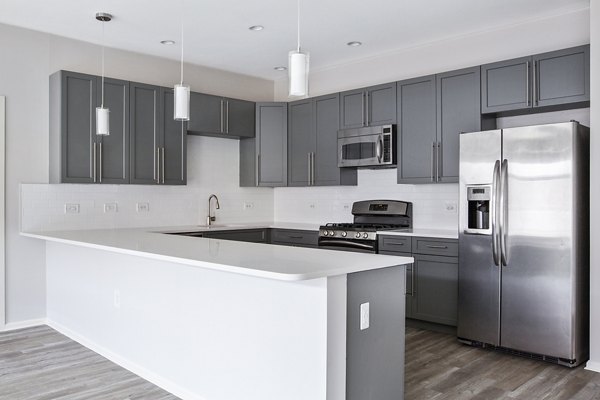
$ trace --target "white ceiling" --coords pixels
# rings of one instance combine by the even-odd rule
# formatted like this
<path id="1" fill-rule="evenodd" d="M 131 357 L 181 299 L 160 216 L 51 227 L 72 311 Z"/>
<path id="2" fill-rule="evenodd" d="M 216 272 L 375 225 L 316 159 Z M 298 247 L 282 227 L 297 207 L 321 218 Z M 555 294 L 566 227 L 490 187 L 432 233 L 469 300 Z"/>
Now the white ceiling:
<path id="1" fill-rule="evenodd" d="M 185 39 L 185 58 L 187 62 L 269 79 L 286 76 L 286 72 L 273 71 L 273 67 L 287 64 L 287 55 L 296 45 L 296 0 L 290 0 L 56 0 L 0 0 L 0 22 L 95 43 L 101 42 L 101 23 L 94 18 L 96 12 L 103 11 L 114 15 L 114 20 L 105 26 L 107 46 L 175 59 L 179 57 L 179 28 L 182 2 L 184 6 Z M 311 69 L 315 70 L 451 37 L 551 16 L 589 7 L 589 0 L 301 0 L 301 46 L 311 52 Z M 160 45 L 160 40 L 174 39 L 178 43 L 173 46 Z M 363 42 L 362 47 L 348 47 L 345 43 L 356 40 Z M 258 33 L 247 28 L 259 24 L 266 28 Z"/>

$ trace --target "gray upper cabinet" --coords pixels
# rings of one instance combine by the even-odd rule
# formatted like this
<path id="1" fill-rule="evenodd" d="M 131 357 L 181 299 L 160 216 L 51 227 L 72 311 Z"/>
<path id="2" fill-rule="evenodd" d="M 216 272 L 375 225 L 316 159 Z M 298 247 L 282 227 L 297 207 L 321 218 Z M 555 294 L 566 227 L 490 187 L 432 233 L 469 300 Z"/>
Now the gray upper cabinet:
<path id="1" fill-rule="evenodd" d="M 366 88 L 342 92 L 340 95 L 340 129 L 344 129 L 396 123 L 396 83 L 390 83 Z"/>
<path id="2" fill-rule="evenodd" d="M 287 103 L 256 103 L 256 137 L 240 140 L 240 186 L 244 187 L 261 186 L 273 187 L 278 186 L 287 186 Z"/>
<path id="3" fill-rule="evenodd" d="M 480 89 L 480 67 L 474 67 L 436 75 L 437 105 L 437 133 L 438 137 L 435 168 L 437 182 L 458 182 L 459 170 L 459 135 L 464 132 L 481 131 Z"/>
<path id="4" fill-rule="evenodd" d="M 159 161 L 160 154 L 159 135 L 164 116 L 159 112 L 162 108 L 161 87 L 131 82 L 130 88 L 130 183 L 141 184 L 159 184 Z"/>
<path id="5" fill-rule="evenodd" d="M 589 45 L 577 47 L 533 56 L 534 72 L 534 106 L 538 107 L 580 102 L 586 102 L 590 100 L 590 49 Z"/>
<path id="6" fill-rule="evenodd" d="M 128 124 L 129 114 L 129 82 L 110 79 L 105 79 L 105 106 L 110 109 L 110 136 L 96 136 L 96 109 L 101 103 L 101 79 L 96 76 L 66 71 L 60 71 L 50 76 L 50 183 L 129 183 L 128 155 L 129 147 L 129 128 Z"/>
<path id="7" fill-rule="evenodd" d="M 161 88 L 161 97 L 164 117 L 162 122 L 161 131 L 159 135 L 160 161 L 160 180 L 162 184 L 173 185 L 185 185 L 187 182 L 187 140 L 186 123 L 182 121 L 174 121 L 174 98 L 173 89 L 169 88 Z"/>
<path id="8" fill-rule="evenodd" d="M 248 101 L 233 99 L 193 92 L 190 96 L 190 120 L 187 128 L 189 134 L 193 134 L 235 138 L 254 137 L 255 133 L 255 103 Z"/>
<path id="9" fill-rule="evenodd" d="M 558 106 L 588 102 L 590 98 L 590 78 L 589 45 L 577 47 L 511 60 L 489 64 L 481 66 L 481 78 L 482 92 L 481 101 L 482 113 L 494 113 L 510 111 L 525 111 L 541 107 Z"/>
<path id="10" fill-rule="evenodd" d="M 338 168 L 337 163 L 337 132 L 339 128 L 339 110 L 340 98 L 338 94 L 334 94 L 298 101 L 289 104 L 289 111 L 288 122 L 289 128 L 288 137 L 288 180 L 289 186 L 319 186 L 356 185 L 357 175 L 356 169 L 346 168 Z"/>
<path id="11" fill-rule="evenodd" d="M 531 57 L 526 57 L 481 66 L 481 103 L 482 113 L 490 113 L 530 108 L 532 104 L 532 97 L 531 93 L 532 85 L 532 62 Z"/>
<path id="12" fill-rule="evenodd" d="M 398 154 L 398 183 L 412 184 L 417 183 L 430 183 L 435 181 L 434 160 L 437 140 L 436 107 L 436 86 L 435 75 L 398 82 L 397 90 L 398 122 L 397 128 Z"/>

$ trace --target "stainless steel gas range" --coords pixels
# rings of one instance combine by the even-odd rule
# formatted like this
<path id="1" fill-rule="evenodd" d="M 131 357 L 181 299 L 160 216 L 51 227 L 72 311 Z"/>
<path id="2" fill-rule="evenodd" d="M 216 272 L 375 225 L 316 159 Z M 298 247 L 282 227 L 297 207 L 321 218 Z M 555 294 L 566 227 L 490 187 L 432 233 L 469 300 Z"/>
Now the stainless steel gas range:
<path id="1" fill-rule="evenodd" d="M 370 253 L 378 253 L 377 231 L 408 229 L 412 228 L 412 203 L 403 201 L 391 200 L 368 200 L 353 203 L 352 212 L 354 219 L 354 223 L 329 223 L 320 227 L 318 243 L 320 248 Z"/>

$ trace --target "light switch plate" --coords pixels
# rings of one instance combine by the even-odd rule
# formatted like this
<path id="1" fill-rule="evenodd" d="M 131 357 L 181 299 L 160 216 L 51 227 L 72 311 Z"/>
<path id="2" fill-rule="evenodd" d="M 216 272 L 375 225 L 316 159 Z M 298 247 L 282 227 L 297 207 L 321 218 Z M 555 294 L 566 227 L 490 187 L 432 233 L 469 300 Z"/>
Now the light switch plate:
<path id="1" fill-rule="evenodd" d="M 118 206 L 116 202 L 111 202 L 113 203 L 104 203 L 104 212 L 107 213 L 116 213 L 118 210 Z"/>
<path id="2" fill-rule="evenodd" d="M 446 213 L 452 213 L 452 214 L 457 212 L 457 204 L 456 202 L 448 201 L 446 202 L 445 203 L 444 208 Z"/>
<path id="3" fill-rule="evenodd" d="M 149 203 L 147 202 L 140 202 L 136 203 L 136 210 L 138 213 L 143 212 L 149 212 Z"/>
<path id="4" fill-rule="evenodd" d="M 360 305 L 360 330 L 364 330 L 369 328 L 370 326 L 370 303 L 367 302 Z"/>

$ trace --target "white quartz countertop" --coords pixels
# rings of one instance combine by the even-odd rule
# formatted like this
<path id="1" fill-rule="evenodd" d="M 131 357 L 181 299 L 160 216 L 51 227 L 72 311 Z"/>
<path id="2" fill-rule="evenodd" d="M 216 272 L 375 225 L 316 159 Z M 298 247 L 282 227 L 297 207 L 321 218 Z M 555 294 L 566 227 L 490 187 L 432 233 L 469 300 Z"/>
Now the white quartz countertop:
<path id="1" fill-rule="evenodd" d="M 276 229 L 302 230 L 309 231 L 318 231 L 320 226 L 319 224 L 311 223 L 268 222 L 253 222 L 249 223 L 225 223 L 221 224 L 217 223 L 211 226 L 201 225 L 178 226 L 166 227 L 146 228 L 150 231 L 165 232 L 198 232 L 219 231 L 248 229 L 263 229 L 267 228 Z"/>
<path id="2" fill-rule="evenodd" d="M 50 241 L 116 252 L 227 272 L 288 281 L 298 281 L 339 275 L 413 263 L 413 257 L 403 257 L 349 252 L 242 242 L 165 234 L 160 232 L 175 232 L 211 230 L 258 228 L 307 229 L 309 225 L 291 224 L 272 224 L 249 224 L 224 226 L 211 228 L 193 227 L 140 228 L 31 232 L 22 232 L 24 236 Z"/>
<path id="3" fill-rule="evenodd" d="M 385 231 L 379 231 L 378 234 L 383 235 L 411 236 L 420 237 L 427 237 L 445 239 L 458 239 L 458 231 L 454 230 L 428 229 L 423 229 L 415 228 L 413 229 L 403 229 L 392 231 L 387 230 Z"/>

